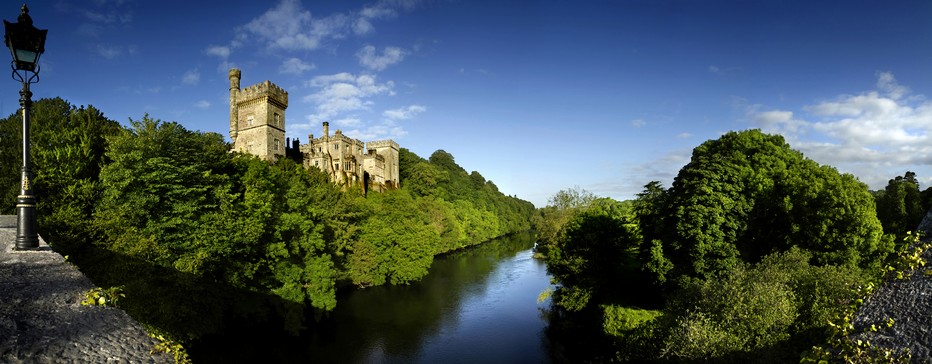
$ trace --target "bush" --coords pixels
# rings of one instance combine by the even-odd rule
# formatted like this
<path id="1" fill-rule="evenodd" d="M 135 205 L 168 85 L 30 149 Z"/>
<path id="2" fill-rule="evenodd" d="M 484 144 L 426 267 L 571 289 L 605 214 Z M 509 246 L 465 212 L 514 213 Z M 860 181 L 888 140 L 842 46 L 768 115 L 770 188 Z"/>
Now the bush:
<path id="1" fill-rule="evenodd" d="M 769 356 L 782 355 L 781 359 L 792 358 L 817 336 L 823 336 L 829 319 L 843 313 L 847 303 L 857 299 L 857 288 L 867 280 L 856 267 L 844 266 L 814 266 L 809 264 L 810 254 L 798 248 L 793 248 L 786 252 L 769 255 L 756 265 L 742 264 L 717 276 L 705 280 L 685 279 L 684 288 L 677 293 L 665 313 L 670 319 L 658 333 L 664 337 L 656 338 L 663 343 L 659 354 L 662 358 L 683 360 L 747 361 L 766 352 Z"/>

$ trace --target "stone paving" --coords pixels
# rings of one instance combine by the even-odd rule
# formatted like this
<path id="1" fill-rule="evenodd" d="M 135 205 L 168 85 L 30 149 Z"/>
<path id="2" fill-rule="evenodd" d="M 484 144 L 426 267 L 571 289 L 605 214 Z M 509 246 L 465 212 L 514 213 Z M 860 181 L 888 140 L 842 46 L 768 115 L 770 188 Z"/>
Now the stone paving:
<path id="1" fill-rule="evenodd" d="M 158 342 L 147 334 L 143 327 L 122 310 L 106 307 L 82 306 L 83 293 L 95 287 L 80 271 L 51 249 L 44 241 L 40 241 L 40 250 L 31 252 L 13 252 L 16 216 L 0 216 L 0 363 L 172 363 L 174 358 L 164 353 L 149 354 Z"/>

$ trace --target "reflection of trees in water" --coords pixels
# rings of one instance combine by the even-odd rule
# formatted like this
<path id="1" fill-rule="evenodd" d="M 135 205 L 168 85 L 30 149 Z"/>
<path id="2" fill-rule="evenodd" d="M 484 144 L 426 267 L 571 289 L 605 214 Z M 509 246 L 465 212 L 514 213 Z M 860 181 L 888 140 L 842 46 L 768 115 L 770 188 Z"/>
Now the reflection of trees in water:
<path id="1" fill-rule="evenodd" d="M 533 246 L 533 236 L 529 233 L 520 233 L 496 239 L 477 246 L 450 253 L 436 258 L 430 269 L 430 273 L 422 280 L 407 286 L 381 286 L 339 293 L 337 309 L 327 318 L 321 321 L 313 331 L 305 335 L 309 357 L 315 362 L 360 362 L 381 356 L 370 351 L 384 351 L 380 354 L 398 358 L 410 357 L 420 352 L 425 339 L 434 336 L 440 328 L 455 326 L 456 314 L 460 305 L 472 295 L 485 292 L 489 276 L 501 262 Z"/>

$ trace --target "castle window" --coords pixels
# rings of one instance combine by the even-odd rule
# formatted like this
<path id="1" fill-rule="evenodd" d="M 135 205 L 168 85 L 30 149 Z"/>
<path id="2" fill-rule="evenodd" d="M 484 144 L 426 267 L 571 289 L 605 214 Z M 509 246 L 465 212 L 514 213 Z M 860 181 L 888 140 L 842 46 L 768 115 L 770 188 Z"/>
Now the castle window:
<path id="1" fill-rule="evenodd" d="M 248 117 L 247 115 L 247 126 L 252 127 L 254 123 L 254 117 L 253 115 L 249 115 Z"/>
<path id="2" fill-rule="evenodd" d="M 314 166 L 317 167 L 319 167 L 319 161 L 315 160 L 314 162 Z"/>
<path id="3" fill-rule="evenodd" d="M 280 115 L 278 113 L 274 113 L 274 122 L 276 126 L 281 126 L 280 121 Z"/>
<path id="4" fill-rule="evenodd" d="M 334 170 L 339 170 L 339 163 L 335 163 L 334 166 Z"/>
<path id="5" fill-rule="evenodd" d="M 334 144 L 334 149 L 337 150 L 339 149 L 339 144 Z"/>
<path id="6" fill-rule="evenodd" d="M 275 151 L 279 151 L 280 147 L 280 140 L 276 138 L 274 139 L 274 143 L 273 150 Z"/>
<path id="7" fill-rule="evenodd" d="M 349 170 L 353 169 L 351 167 L 351 162 L 344 162 L 344 168 L 345 170 Z"/>

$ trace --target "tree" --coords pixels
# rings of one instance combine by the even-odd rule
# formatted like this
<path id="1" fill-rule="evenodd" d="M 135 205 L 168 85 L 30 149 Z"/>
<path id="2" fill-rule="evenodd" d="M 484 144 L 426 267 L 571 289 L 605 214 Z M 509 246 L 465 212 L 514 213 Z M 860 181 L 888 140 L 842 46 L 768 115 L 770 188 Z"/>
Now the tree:
<path id="1" fill-rule="evenodd" d="M 756 130 L 727 133 L 718 139 L 708 141 L 694 149 L 690 163 L 682 168 L 662 203 L 660 222 L 662 227 L 645 228 L 651 235 L 664 230 L 659 248 L 672 263 L 677 275 L 704 276 L 736 267 L 742 261 L 757 262 L 765 255 L 797 246 L 810 250 L 819 264 L 874 264 L 893 247 L 882 244 L 880 223 L 877 219 L 871 197 L 865 185 L 850 175 L 838 173 L 834 168 L 819 165 L 791 148 L 780 136 L 768 135 Z M 655 196 L 656 192 L 648 192 L 647 196 Z"/>
<path id="2" fill-rule="evenodd" d="M 101 189 L 98 181 L 99 171 L 106 162 L 104 152 L 107 147 L 106 138 L 121 131 L 119 124 L 106 118 L 101 112 L 92 106 L 76 107 L 59 98 L 37 100 L 32 106 L 31 147 L 33 187 L 38 197 L 37 223 L 41 234 L 61 252 L 70 253 L 92 235 L 90 227 L 86 222 L 90 217 Z M 20 174 L 22 146 L 21 114 L 17 113 L 0 122 L 0 159 L 11 162 L 0 164 L 0 195 L 4 197 L 0 203 L 0 212 L 14 213 L 13 207 L 20 187 Z"/>
<path id="3" fill-rule="evenodd" d="M 560 231 L 559 236 L 548 248 L 547 261 L 548 270 L 561 285 L 555 297 L 555 303 L 574 312 L 589 306 L 589 301 L 603 303 L 612 299 L 624 290 L 619 288 L 635 278 L 640 271 L 640 265 L 637 260 L 637 254 L 640 238 L 632 209 L 631 203 L 619 202 L 608 198 L 594 199 L 588 208 L 573 215 Z"/>
<path id="4" fill-rule="evenodd" d="M 919 187 L 919 183 L 914 172 L 907 171 L 903 176 L 899 176 L 889 180 L 888 184 L 883 191 L 878 192 L 875 196 L 877 215 L 883 227 L 884 233 L 896 235 L 902 237 L 906 232 L 915 230 L 927 211 L 923 205 Z"/>

